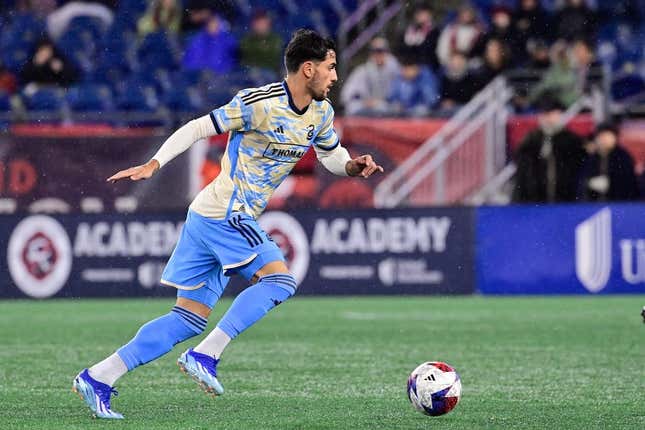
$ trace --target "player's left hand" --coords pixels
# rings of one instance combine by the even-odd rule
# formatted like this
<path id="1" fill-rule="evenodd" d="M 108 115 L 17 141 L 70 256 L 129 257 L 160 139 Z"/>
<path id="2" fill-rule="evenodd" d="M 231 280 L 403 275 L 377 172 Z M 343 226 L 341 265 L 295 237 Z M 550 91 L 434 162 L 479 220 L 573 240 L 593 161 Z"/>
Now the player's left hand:
<path id="1" fill-rule="evenodd" d="M 361 176 L 367 178 L 376 172 L 385 172 L 382 166 L 376 164 L 371 155 L 367 154 L 355 158 L 347 162 L 346 169 L 349 176 Z"/>

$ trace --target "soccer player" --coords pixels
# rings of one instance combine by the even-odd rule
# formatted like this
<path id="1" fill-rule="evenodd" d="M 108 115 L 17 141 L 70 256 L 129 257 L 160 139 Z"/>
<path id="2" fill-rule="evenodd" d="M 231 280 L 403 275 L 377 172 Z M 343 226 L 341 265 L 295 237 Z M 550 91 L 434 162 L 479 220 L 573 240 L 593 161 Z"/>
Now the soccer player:
<path id="1" fill-rule="evenodd" d="M 221 355 L 229 342 L 295 293 L 297 284 L 286 265 L 282 252 L 255 221 L 266 207 L 269 198 L 309 147 L 313 146 L 320 162 L 335 175 L 368 177 L 381 169 L 368 154 L 353 159 L 341 145 L 333 127 L 334 110 L 326 96 L 337 79 L 334 41 L 322 37 L 313 31 L 300 29 L 296 32 L 287 46 L 284 59 L 287 72 L 286 80 L 259 88 L 242 90 L 226 105 L 214 110 L 210 114 L 191 121 L 174 132 L 146 164 L 123 170 L 107 179 L 112 182 L 128 178 L 135 181 L 148 178 L 198 140 L 213 135 L 230 132 L 219 176 L 199 193 L 191 204 L 178 242 L 163 272 L 161 283 L 177 289 L 177 300 L 170 312 L 143 325 L 130 341 L 104 360 L 79 373 L 73 381 L 73 387 L 97 417 L 119 419 L 124 417 L 111 409 L 110 402 L 114 384 L 124 374 L 167 353 L 177 344 L 204 332 L 211 310 L 225 289 L 230 275 L 239 274 L 250 281 L 251 285 L 240 293 L 212 332 L 194 348 L 184 352 L 178 359 L 179 368 L 195 379 L 209 394 L 220 395 L 224 390 L 217 377 L 217 366 Z"/>

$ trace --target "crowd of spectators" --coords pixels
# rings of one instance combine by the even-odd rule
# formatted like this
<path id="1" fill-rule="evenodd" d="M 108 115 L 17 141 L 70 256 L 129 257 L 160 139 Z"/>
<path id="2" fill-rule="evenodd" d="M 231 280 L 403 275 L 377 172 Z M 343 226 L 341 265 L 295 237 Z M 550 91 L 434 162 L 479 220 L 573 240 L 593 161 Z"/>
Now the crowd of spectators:
<path id="1" fill-rule="evenodd" d="M 223 103 L 239 88 L 259 85 L 282 78 L 282 52 L 286 38 L 296 26 L 309 24 L 304 9 L 317 3 L 312 0 L 295 6 L 295 10 L 281 11 L 277 2 L 270 10 L 262 9 L 263 1 L 250 1 L 243 5 L 231 0 L 8 0 L 0 5 L 0 113 L 17 107 L 28 110 L 60 110 L 62 106 L 105 113 L 128 110 L 155 111 L 162 108 L 192 111 Z M 76 102 L 77 98 L 96 98 L 100 91 L 103 103 Z M 276 29 L 274 22 L 275 16 L 292 21 Z M 141 103 L 133 100 L 140 95 Z"/>
<path id="2" fill-rule="evenodd" d="M 434 10 L 425 3 L 414 8 L 407 25 L 391 40 L 392 49 L 387 51 L 386 59 L 372 48 L 365 64 L 356 67 L 345 83 L 342 98 L 350 114 L 419 116 L 429 112 L 450 114 L 457 107 L 467 102 L 498 75 L 533 72 L 534 79 L 528 88 L 516 88 L 515 107 L 521 111 L 537 110 L 539 99 L 545 96 L 554 97 L 566 106 L 570 105 L 595 84 L 602 86 L 603 65 L 599 59 L 599 51 L 607 51 L 599 42 L 599 33 L 604 29 L 617 26 L 619 21 L 611 21 L 609 26 L 600 19 L 598 10 L 592 9 L 585 0 L 563 0 L 545 9 L 539 0 L 517 0 L 519 1 L 477 2 L 478 7 L 466 2 L 454 13 L 438 19 Z M 424 101 L 425 105 L 401 103 L 399 95 L 391 92 L 365 96 L 365 84 L 354 76 L 364 74 L 366 69 L 380 70 L 387 63 L 387 82 L 380 78 L 379 87 L 393 90 L 411 80 L 407 77 L 411 62 L 415 62 L 423 79 L 416 79 L 416 94 L 438 94 Z M 617 58 L 604 55 L 604 64 L 621 69 L 625 64 L 609 64 Z M 628 61 L 623 57 L 616 61 Z M 398 73 L 391 72 L 398 67 Z"/>
<path id="3" fill-rule="evenodd" d="M 563 120 L 564 105 L 556 99 L 548 97 L 541 101 L 538 128 L 529 133 L 522 142 L 515 155 L 517 171 L 513 196 L 513 200 L 520 203 L 556 203 L 582 201 L 624 201 L 638 199 L 641 193 L 633 159 L 629 152 L 622 147 L 619 142 L 620 132 L 616 123 L 608 122 L 598 124 L 592 134 L 586 137 L 580 136 L 567 128 Z"/>

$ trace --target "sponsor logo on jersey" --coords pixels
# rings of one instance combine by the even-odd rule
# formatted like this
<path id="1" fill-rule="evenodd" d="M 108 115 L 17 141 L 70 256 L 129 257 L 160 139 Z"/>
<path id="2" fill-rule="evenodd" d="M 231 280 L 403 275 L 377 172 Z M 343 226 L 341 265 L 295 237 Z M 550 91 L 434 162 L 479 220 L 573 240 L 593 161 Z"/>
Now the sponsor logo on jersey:
<path id="1" fill-rule="evenodd" d="M 272 160 L 287 163 L 297 163 L 305 154 L 309 147 L 304 145 L 299 145 L 287 143 L 271 142 L 265 150 L 263 156 Z"/>
<path id="2" fill-rule="evenodd" d="M 41 215 L 24 218 L 14 229 L 9 240 L 7 260 L 11 277 L 18 288 L 31 297 L 44 298 L 54 295 L 62 288 L 70 275 L 72 264 L 72 250 L 69 238 L 64 228 L 53 218 Z"/>

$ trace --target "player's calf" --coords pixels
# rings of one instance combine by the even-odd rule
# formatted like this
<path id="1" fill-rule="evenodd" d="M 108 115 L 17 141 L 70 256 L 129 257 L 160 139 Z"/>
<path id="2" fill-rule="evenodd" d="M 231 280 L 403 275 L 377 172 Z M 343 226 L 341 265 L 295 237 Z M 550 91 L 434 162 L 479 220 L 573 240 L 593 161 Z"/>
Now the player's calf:
<path id="1" fill-rule="evenodd" d="M 230 341 L 259 320 L 272 309 L 289 298 L 295 293 L 297 285 L 292 275 L 279 273 L 262 276 L 257 283 L 247 288 L 238 295 L 215 329 L 194 349 L 189 349 L 180 356 L 178 364 L 183 371 L 191 376 L 208 392 L 216 395 L 224 392 L 223 388 L 217 377 L 217 367 L 221 354 Z"/>

